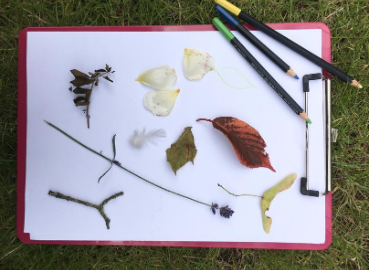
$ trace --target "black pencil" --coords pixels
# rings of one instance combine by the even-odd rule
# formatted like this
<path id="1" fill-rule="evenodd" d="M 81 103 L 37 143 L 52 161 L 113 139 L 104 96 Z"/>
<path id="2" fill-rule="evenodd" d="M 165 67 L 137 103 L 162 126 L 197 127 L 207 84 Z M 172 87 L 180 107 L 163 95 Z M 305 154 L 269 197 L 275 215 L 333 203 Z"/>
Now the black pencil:
<path id="1" fill-rule="evenodd" d="M 264 44 L 256 37 L 246 28 L 228 13 L 224 8 L 219 5 L 216 5 L 215 9 L 223 19 L 224 19 L 237 30 L 241 34 L 247 39 L 257 48 L 263 53 L 283 71 L 296 79 L 300 79 L 299 78 L 290 66 L 287 64 L 279 57 Z"/>
<path id="2" fill-rule="evenodd" d="M 241 19 L 252 25 L 258 29 L 281 43 L 317 65 L 321 67 L 331 74 L 350 84 L 350 85 L 358 88 L 362 88 L 362 85 L 355 79 L 334 66 L 312 53 L 276 31 L 259 21 L 254 18 L 240 9 L 225 0 L 215 0 L 216 3 L 222 6 L 229 11 Z"/>
<path id="3" fill-rule="evenodd" d="M 268 84 L 272 88 L 289 106 L 293 111 L 308 123 L 311 123 L 311 121 L 306 113 L 293 99 L 283 88 L 255 58 L 251 54 L 229 30 L 220 20 L 219 18 L 213 18 L 213 23 L 216 27 L 225 37 L 250 64 Z"/>

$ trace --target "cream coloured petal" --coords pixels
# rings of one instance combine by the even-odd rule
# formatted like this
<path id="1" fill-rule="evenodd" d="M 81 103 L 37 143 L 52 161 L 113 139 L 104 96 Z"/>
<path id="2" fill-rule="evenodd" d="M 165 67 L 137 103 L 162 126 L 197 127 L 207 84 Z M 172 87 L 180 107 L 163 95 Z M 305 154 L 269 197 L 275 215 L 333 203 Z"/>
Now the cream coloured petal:
<path id="1" fill-rule="evenodd" d="M 180 91 L 179 89 L 175 90 L 165 90 L 151 91 L 145 95 L 144 100 L 144 106 L 154 114 L 154 115 L 159 116 L 167 116 L 171 111 L 173 107 L 178 95 Z"/>
<path id="2" fill-rule="evenodd" d="M 196 50 L 188 49 L 186 47 L 184 57 L 184 68 L 185 76 L 190 80 L 198 80 L 204 77 L 208 71 L 209 71 L 215 68 L 215 62 L 214 60 L 208 53 Z"/>
<path id="3" fill-rule="evenodd" d="M 166 65 L 148 70 L 143 73 L 138 77 L 137 76 L 136 81 L 138 81 L 153 88 L 161 90 L 165 90 L 170 89 L 173 87 L 176 82 L 177 78 L 176 74 L 175 69 L 167 65 Z"/>

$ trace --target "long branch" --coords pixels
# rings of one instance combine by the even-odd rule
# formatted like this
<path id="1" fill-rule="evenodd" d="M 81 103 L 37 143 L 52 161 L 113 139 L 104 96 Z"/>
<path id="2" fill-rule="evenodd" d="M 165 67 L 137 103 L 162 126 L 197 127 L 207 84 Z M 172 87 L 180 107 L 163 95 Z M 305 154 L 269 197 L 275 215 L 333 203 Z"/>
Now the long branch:
<path id="1" fill-rule="evenodd" d="M 62 130 L 51 123 L 45 120 L 44 120 L 46 123 L 66 136 L 78 144 L 86 149 L 110 162 L 129 173 L 146 182 L 163 190 L 176 195 L 207 206 L 212 207 L 212 205 L 202 202 L 192 198 L 176 192 L 172 191 L 161 186 L 144 178 L 128 169 L 114 162 L 115 161 L 98 152 L 85 145 Z"/>
<path id="2" fill-rule="evenodd" d="M 97 209 L 102 217 L 104 218 L 107 228 L 108 229 L 110 229 L 110 220 L 106 215 L 104 211 L 104 206 L 111 200 L 123 195 L 124 194 L 123 192 L 119 192 L 115 194 L 104 200 L 101 204 L 97 205 L 71 197 L 58 192 L 55 192 L 50 190 L 48 194 L 57 198 L 62 199 L 80 204 Z"/>

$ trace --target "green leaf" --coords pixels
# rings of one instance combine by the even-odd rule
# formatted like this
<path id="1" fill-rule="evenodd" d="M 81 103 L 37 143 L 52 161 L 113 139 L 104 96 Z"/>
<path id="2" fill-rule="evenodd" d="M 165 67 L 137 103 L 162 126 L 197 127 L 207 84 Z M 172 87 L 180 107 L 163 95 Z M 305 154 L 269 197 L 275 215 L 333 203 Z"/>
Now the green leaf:
<path id="1" fill-rule="evenodd" d="M 194 143 L 194 137 L 191 130 L 191 127 L 186 127 L 184 131 L 177 141 L 171 145 L 171 147 L 166 150 L 167 160 L 170 164 L 175 175 L 177 171 L 189 161 L 194 163 L 194 159 L 197 153 L 196 147 Z"/>
<path id="2" fill-rule="evenodd" d="M 273 187 L 266 191 L 263 195 L 263 197 L 261 201 L 261 206 L 263 223 L 263 227 L 265 232 L 268 233 L 270 232 L 270 228 L 272 223 L 272 219 L 270 217 L 266 216 L 265 211 L 270 209 L 269 208 L 271 203 L 278 193 L 288 189 L 293 184 L 297 177 L 297 174 L 294 173 L 289 175 Z"/>
<path id="3" fill-rule="evenodd" d="M 70 81 L 74 86 L 79 87 L 84 85 L 88 85 L 94 82 L 94 80 L 89 78 L 76 77 L 74 80 Z"/>
<path id="4" fill-rule="evenodd" d="M 99 183 L 101 179 L 109 172 L 112 167 L 115 160 L 116 154 L 116 150 L 115 141 L 116 133 L 113 137 L 112 141 L 113 149 L 113 158 L 111 164 L 110 162 L 110 167 L 99 177 L 98 181 Z"/>
<path id="5" fill-rule="evenodd" d="M 77 87 L 78 88 L 76 88 L 72 91 L 76 94 L 89 94 L 91 93 L 91 89 L 89 89 Z"/>
<path id="6" fill-rule="evenodd" d="M 86 74 L 78 70 L 74 69 L 72 71 L 71 69 L 71 73 L 76 77 L 74 78 L 88 78 L 90 77 Z"/>

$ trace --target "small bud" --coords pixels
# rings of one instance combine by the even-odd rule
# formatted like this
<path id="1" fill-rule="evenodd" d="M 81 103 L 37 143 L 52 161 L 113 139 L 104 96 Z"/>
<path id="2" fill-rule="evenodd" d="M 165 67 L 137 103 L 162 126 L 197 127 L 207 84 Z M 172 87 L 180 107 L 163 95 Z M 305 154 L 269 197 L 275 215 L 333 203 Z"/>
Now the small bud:
<path id="1" fill-rule="evenodd" d="M 114 159 L 113 163 L 120 166 L 121 164 L 119 161 L 115 160 Z"/>
<path id="2" fill-rule="evenodd" d="M 218 204 L 214 203 L 216 204 L 212 203 L 211 208 L 210 208 L 214 215 L 216 214 L 216 209 L 218 209 Z"/>

